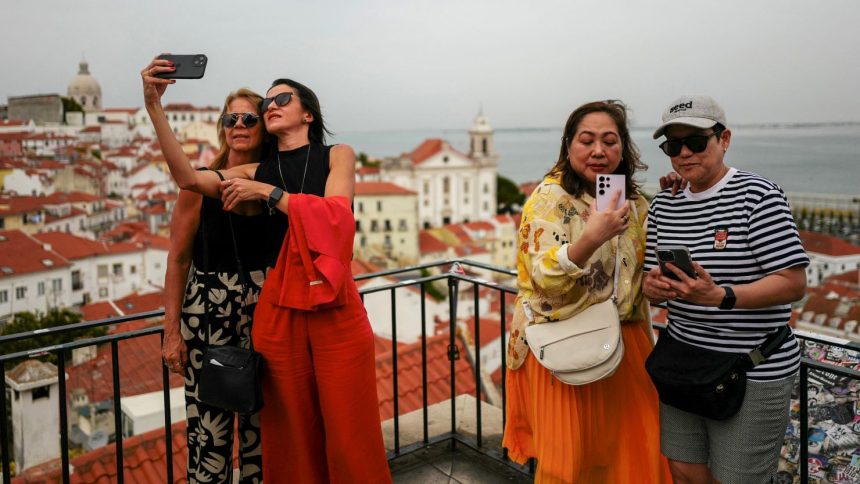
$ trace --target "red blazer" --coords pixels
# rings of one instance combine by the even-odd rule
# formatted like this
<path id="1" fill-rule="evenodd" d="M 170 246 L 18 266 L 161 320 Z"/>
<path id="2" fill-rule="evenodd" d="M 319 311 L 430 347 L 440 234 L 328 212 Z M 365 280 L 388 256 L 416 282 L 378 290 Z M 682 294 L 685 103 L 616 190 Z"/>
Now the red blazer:
<path id="1" fill-rule="evenodd" d="M 348 295 L 347 286 L 352 280 L 351 263 L 355 230 L 355 220 L 347 197 L 322 197 L 305 194 L 289 194 L 289 228 L 275 268 L 268 275 L 262 296 L 274 305 L 300 310 L 313 311 L 318 309 L 336 307 L 346 304 Z"/>

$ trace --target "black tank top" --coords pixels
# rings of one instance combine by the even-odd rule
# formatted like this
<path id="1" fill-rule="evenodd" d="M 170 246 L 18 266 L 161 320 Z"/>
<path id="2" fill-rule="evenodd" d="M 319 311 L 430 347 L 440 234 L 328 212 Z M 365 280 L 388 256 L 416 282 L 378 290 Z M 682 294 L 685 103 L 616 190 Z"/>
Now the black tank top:
<path id="1" fill-rule="evenodd" d="M 288 193 L 303 193 L 324 196 L 326 183 L 330 170 L 330 146 L 312 143 L 292 150 L 274 153 L 262 161 L 256 171 L 254 180 L 284 189 Z M 263 237 L 257 242 L 267 267 L 274 267 L 288 228 L 288 216 L 277 209 L 271 216 L 266 208 L 265 213 L 266 225 L 262 232 Z"/>
<path id="2" fill-rule="evenodd" d="M 234 272 L 238 270 L 229 226 L 228 215 L 232 218 L 237 247 L 243 270 L 247 272 L 265 269 L 267 261 L 259 249 L 258 235 L 266 229 L 268 219 L 265 215 L 245 216 L 229 213 L 223 210 L 221 200 L 204 196 L 201 207 L 200 222 L 194 241 L 192 259 L 196 270 L 208 272 Z M 208 255 L 208 261 L 204 256 L 203 234 L 205 230 Z"/>

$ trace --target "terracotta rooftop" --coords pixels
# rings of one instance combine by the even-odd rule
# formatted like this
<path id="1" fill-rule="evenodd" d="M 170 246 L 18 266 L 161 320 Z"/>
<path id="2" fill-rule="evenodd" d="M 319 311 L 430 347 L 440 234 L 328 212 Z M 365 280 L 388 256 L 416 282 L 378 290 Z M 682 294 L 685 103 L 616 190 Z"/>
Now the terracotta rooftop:
<path id="1" fill-rule="evenodd" d="M 421 230 L 419 233 L 419 247 L 422 254 L 446 252 L 449 246 L 437 238 L 426 230 Z"/>
<path id="2" fill-rule="evenodd" d="M 123 439 L 123 476 L 126 483 L 157 483 L 166 482 L 166 448 L 164 436 L 164 428 L 160 428 L 146 433 Z M 73 469 L 69 479 L 72 484 L 94 483 L 103 484 L 117 482 L 115 447 L 112 443 L 105 446 L 71 459 L 70 463 Z M 183 484 L 188 482 L 186 476 L 187 444 L 186 435 L 186 422 L 182 421 L 172 425 L 172 442 L 173 456 L 172 463 L 175 483 Z M 45 464 L 29 468 L 21 475 L 12 479 L 12 484 L 61 483 L 60 459 Z"/>
<path id="3" fill-rule="evenodd" d="M 812 311 L 815 315 L 824 314 L 831 318 L 840 303 L 839 299 L 828 299 L 824 296 L 812 294 L 806 302 L 802 310 L 802 312 Z"/>
<path id="4" fill-rule="evenodd" d="M 833 256 L 843 256 L 860 255 L 860 246 L 849 243 L 837 237 L 819 233 L 806 231 L 799 232 L 803 246 L 809 252 Z"/>
<path id="5" fill-rule="evenodd" d="M 387 182 L 355 182 L 355 196 L 370 195 L 415 195 L 415 192 L 407 189 L 395 184 Z"/>
<path id="6" fill-rule="evenodd" d="M 33 236 L 43 242 L 51 245 L 52 249 L 60 254 L 67 259 L 72 260 L 77 260 L 104 255 L 142 251 L 141 247 L 134 244 L 125 243 L 109 244 L 62 232 L 44 232 Z"/>
<path id="7" fill-rule="evenodd" d="M 0 279 L 49 270 L 70 266 L 70 262 L 53 250 L 47 250 L 39 240 L 19 230 L 0 231 Z"/>
<path id="8" fill-rule="evenodd" d="M 422 408 L 423 389 L 422 384 L 421 342 L 420 341 L 398 349 L 398 410 L 400 415 Z M 449 336 L 446 332 L 427 338 L 427 392 L 428 406 L 450 398 L 450 363 L 447 356 Z M 394 417 L 392 352 L 387 352 L 376 356 L 377 388 L 381 421 Z M 455 343 L 460 350 L 460 357 L 455 364 L 455 388 L 457 394 L 475 393 L 474 371 L 463 354 L 462 344 L 459 340 Z"/>
<path id="9" fill-rule="evenodd" d="M 439 152 L 443 147 L 445 143 L 442 139 L 435 138 L 426 140 L 408 155 L 412 161 L 413 164 L 417 165 Z"/>

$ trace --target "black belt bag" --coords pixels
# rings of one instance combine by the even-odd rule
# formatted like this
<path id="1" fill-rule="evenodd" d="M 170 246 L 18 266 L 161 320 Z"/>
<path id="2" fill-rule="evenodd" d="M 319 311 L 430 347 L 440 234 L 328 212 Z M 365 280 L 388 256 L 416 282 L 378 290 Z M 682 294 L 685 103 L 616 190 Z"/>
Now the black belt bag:
<path id="1" fill-rule="evenodd" d="M 744 399 L 748 371 L 768 358 L 792 335 L 788 326 L 783 326 L 750 353 L 727 353 L 702 348 L 676 340 L 666 331 L 660 336 L 656 345 L 646 361 L 646 368 L 658 392 L 660 399 L 664 404 L 711 419 L 724 420 L 737 413 Z"/>

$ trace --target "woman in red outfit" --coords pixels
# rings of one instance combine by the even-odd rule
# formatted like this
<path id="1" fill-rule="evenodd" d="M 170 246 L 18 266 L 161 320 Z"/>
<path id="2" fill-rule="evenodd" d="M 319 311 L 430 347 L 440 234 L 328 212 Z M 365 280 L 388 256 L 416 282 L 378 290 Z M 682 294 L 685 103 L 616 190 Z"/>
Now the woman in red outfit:
<path id="1" fill-rule="evenodd" d="M 355 223 L 349 208 L 353 197 L 355 154 L 348 145 L 325 146 L 326 130 L 317 97 L 308 87 L 288 79 L 278 79 L 273 83 L 261 105 L 267 130 L 277 138 L 277 150 L 263 157 L 263 161 L 220 171 L 226 180 L 222 182 L 214 172 L 196 171 L 184 160 L 166 159 L 172 175 L 181 188 L 222 199 L 225 210 L 251 205 L 267 213 L 270 219 L 258 241 L 268 261 L 269 270 L 255 314 L 252 336 L 255 349 L 263 354 L 266 364 L 263 386 L 265 403 L 260 415 L 263 432 L 263 480 L 270 484 L 280 482 L 391 482 L 379 421 L 376 389 L 373 336 L 367 316 L 349 270 Z M 171 69 L 165 60 L 154 59 L 150 65 L 150 75 Z"/>

